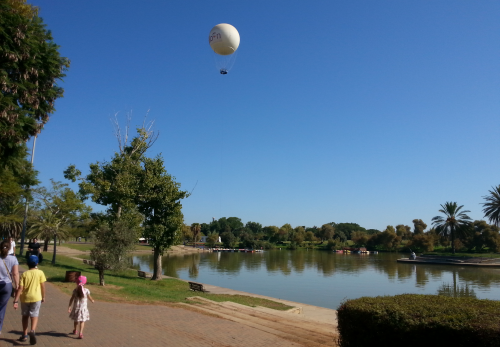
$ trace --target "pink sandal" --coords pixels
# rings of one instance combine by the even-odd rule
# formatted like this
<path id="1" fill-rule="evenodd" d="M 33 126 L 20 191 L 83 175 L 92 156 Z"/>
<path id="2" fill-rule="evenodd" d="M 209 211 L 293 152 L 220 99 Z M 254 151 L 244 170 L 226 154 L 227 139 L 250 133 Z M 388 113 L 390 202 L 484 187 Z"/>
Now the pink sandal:
<path id="1" fill-rule="evenodd" d="M 81 339 L 83 339 L 83 335 L 84 334 L 80 333 L 78 338 Z"/>
<path id="2" fill-rule="evenodd" d="M 77 334 L 77 330 L 75 330 L 77 329 L 73 330 L 72 334 L 75 335 Z"/>

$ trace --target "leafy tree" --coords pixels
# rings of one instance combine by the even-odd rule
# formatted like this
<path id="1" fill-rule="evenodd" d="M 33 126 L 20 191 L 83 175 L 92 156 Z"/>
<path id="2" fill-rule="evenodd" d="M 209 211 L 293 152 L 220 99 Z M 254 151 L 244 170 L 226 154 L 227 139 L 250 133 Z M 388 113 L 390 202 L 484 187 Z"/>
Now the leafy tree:
<path id="1" fill-rule="evenodd" d="M 479 221 L 477 220 L 470 224 L 470 231 L 464 241 L 464 245 L 470 250 L 474 249 L 479 252 L 483 251 L 486 247 L 492 252 L 498 252 L 500 249 L 500 236 L 499 232 L 500 228 L 495 225 L 490 225 L 483 221 Z"/>
<path id="2" fill-rule="evenodd" d="M 262 224 L 256 222 L 252 222 L 250 221 L 246 223 L 245 228 L 246 228 L 250 229 L 253 233 L 254 235 L 259 233 L 262 232 Z"/>
<path id="3" fill-rule="evenodd" d="M 26 158 L 28 153 L 26 145 L 24 143 L 16 147 L 16 149 L 8 158 L 0 159 L 0 230 L 4 237 L 12 236 L 17 239 L 22 232 L 25 210 L 28 202 L 32 201 L 32 197 L 30 187 L 38 184 L 37 176 L 38 172 L 34 170 L 31 164 Z M 24 245 L 23 239 L 19 248 L 21 253 Z"/>
<path id="4" fill-rule="evenodd" d="M 201 228 L 201 233 L 205 235 L 208 235 L 210 232 L 210 225 L 206 223 L 202 223 L 200 224 Z"/>
<path id="5" fill-rule="evenodd" d="M 366 229 L 355 223 L 335 223 L 333 222 L 328 224 L 332 225 L 335 229 L 335 233 L 342 232 L 346 235 L 347 239 L 351 239 L 351 234 L 356 231 L 366 232 Z"/>
<path id="6" fill-rule="evenodd" d="M 213 220 L 210 224 L 208 233 L 217 232 L 215 233 L 220 233 L 225 231 L 222 227 L 221 229 L 221 225 L 220 225 L 218 220 Z"/>
<path id="7" fill-rule="evenodd" d="M 224 228 L 222 230 L 225 232 L 232 232 L 231 228 L 228 224 L 224 224 Z M 236 229 L 234 233 L 238 234 L 241 232 L 237 230 Z M 216 233 L 215 231 L 211 233 Z"/>
<path id="8" fill-rule="evenodd" d="M 330 250 L 334 250 L 341 249 L 342 245 L 342 242 L 338 239 L 329 239 L 327 243 L 327 248 Z"/>
<path id="9" fill-rule="evenodd" d="M 423 234 L 425 229 L 427 228 L 427 225 L 420 219 L 415 219 L 413 220 L 414 228 L 414 234 Z"/>
<path id="10" fill-rule="evenodd" d="M 128 139 L 123 140 L 118 137 L 119 147 L 119 152 L 115 153 L 111 161 L 107 162 L 90 164 L 90 172 L 87 176 L 82 177 L 81 173 L 74 165 L 70 165 L 64 172 L 64 177 L 74 182 L 79 179 L 79 192 L 83 198 L 91 197 L 92 202 L 103 205 L 108 207 L 108 214 L 113 215 L 116 219 L 120 219 L 123 209 L 134 210 L 136 206 L 136 199 L 139 193 L 138 180 L 142 173 L 143 169 L 141 165 L 145 157 L 145 153 L 153 144 L 155 140 L 152 132 L 148 131 L 144 128 L 137 129 L 138 135 L 128 144 Z"/>
<path id="11" fill-rule="evenodd" d="M 174 178 L 167 172 L 164 166 L 164 162 L 160 155 L 153 159 L 147 158 L 143 159 L 144 168 L 139 177 L 139 189 L 137 197 L 138 210 L 145 216 L 144 225 L 144 237 L 148 239 L 153 248 L 154 258 L 154 272 L 151 280 L 160 280 L 162 277 L 162 265 L 161 261 L 164 251 L 173 245 L 179 242 L 180 232 L 183 225 L 183 217 L 181 200 L 189 196 L 188 192 L 180 190 L 180 183 L 175 182 Z M 199 223 L 196 229 L 201 230 Z"/>
<path id="12" fill-rule="evenodd" d="M 291 225 L 287 223 L 286 222 L 279 230 L 278 235 L 279 235 L 278 237 L 280 241 L 287 241 L 289 238 L 293 233 L 293 229 Z"/>
<path id="13" fill-rule="evenodd" d="M 0 4 L 0 84 L 1 88 L 0 99 L 0 163 L 4 163 L 11 156 L 19 157 L 18 152 L 23 150 L 24 143 L 31 137 L 39 133 L 49 119 L 49 115 L 55 111 L 54 104 L 56 99 L 63 96 L 63 89 L 56 83 L 65 76 L 64 72 L 69 68 L 70 63 L 68 59 L 60 56 L 57 45 L 53 41 L 51 34 L 38 16 L 37 9 L 19 0 L 2 0 Z"/>
<path id="14" fill-rule="evenodd" d="M 199 241 L 200 238 L 201 226 L 199 223 L 193 223 L 191 226 L 191 230 L 193 243 L 193 247 L 195 247 L 195 243 Z"/>
<path id="15" fill-rule="evenodd" d="M 261 241 L 259 240 L 263 240 L 265 237 L 265 235 L 262 229 L 259 232 L 255 233 L 254 234 L 255 239 Z"/>
<path id="16" fill-rule="evenodd" d="M 434 243 L 434 247 L 435 246 L 439 245 L 442 238 L 441 234 L 440 236 L 439 234 L 434 227 L 425 232 L 424 234 L 430 237 L 432 237 Z"/>
<path id="17" fill-rule="evenodd" d="M 334 234 L 335 239 L 338 239 L 341 243 L 345 243 L 347 241 L 347 237 L 342 231 L 339 231 L 335 232 L 335 236 Z"/>
<path id="18" fill-rule="evenodd" d="M 240 218 L 234 217 L 230 217 L 226 219 L 226 224 L 230 226 L 231 230 L 233 230 L 233 231 L 241 228 L 244 226 Z"/>
<path id="19" fill-rule="evenodd" d="M 208 236 L 206 240 L 206 245 L 208 245 L 210 247 L 214 247 L 219 241 L 219 235 L 214 233 Z"/>
<path id="20" fill-rule="evenodd" d="M 266 234 L 269 241 L 276 241 L 277 238 L 279 234 L 279 228 L 276 226 L 267 226 L 263 228 L 263 232 Z"/>
<path id="21" fill-rule="evenodd" d="M 422 252 L 424 251 L 428 252 L 433 251 L 434 247 L 434 239 L 432 235 L 424 234 L 416 234 L 406 246 L 410 249 Z"/>
<path id="22" fill-rule="evenodd" d="M 292 241 L 298 245 L 300 246 L 304 241 L 306 236 L 305 229 L 301 226 L 294 228 L 294 232 L 292 237 Z"/>
<path id="23" fill-rule="evenodd" d="M 320 235 L 321 241 L 332 239 L 335 233 L 335 228 L 330 224 L 323 224 L 321 228 Z"/>
<path id="24" fill-rule="evenodd" d="M 91 219 L 87 217 L 85 218 L 80 218 L 79 220 L 72 224 L 70 230 L 69 229 L 70 236 L 75 238 L 75 242 L 79 237 L 83 237 L 86 241 L 90 236 L 90 227 Z"/>
<path id="25" fill-rule="evenodd" d="M 412 235 L 411 231 L 411 227 L 407 226 L 401 224 L 396 226 L 396 234 L 404 240 L 410 239 Z"/>
<path id="26" fill-rule="evenodd" d="M 99 282 L 101 286 L 105 285 L 104 275 L 106 270 L 121 270 L 127 266 L 126 259 L 126 254 L 134 249 L 137 238 L 137 219 L 143 219 L 137 212 L 128 211 L 123 214 L 119 220 L 106 216 L 102 214 L 94 215 L 95 223 L 98 225 L 92 233 L 92 237 L 94 241 L 94 247 L 91 251 L 91 258 L 96 262 L 95 267 L 99 273 Z"/>
<path id="27" fill-rule="evenodd" d="M 186 225 L 184 224 L 181 230 L 182 235 L 182 239 L 185 240 L 193 240 L 193 234 L 189 225 Z"/>
<path id="28" fill-rule="evenodd" d="M 37 211 L 39 212 L 33 220 L 28 231 L 28 238 L 36 238 L 44 241 L 44 246 L 43 251 L 48 251 L 48 245 L 51 239 L 56 235 L 61 239 L 65 239 L 69 236 L 69 231 L 68 224 L 64 223 L 64 220 L 58 216 L 48 209 Z M 55 251 L 56 246 L 55 244 L 54 251 Z M 53 264 L 55 261 L 53 258 Z"/>
<path id="29" fill-rule="evenodd" d="M 74 182 L 79 179 L 79 194 L 84 198 L 90 197 L 93 202 L 107 206 L 105 225 L 94 228 L 104 234 L 107 230 L 113 234 L 109 236 L 123 244 L 108 257 L 104 255 L 108 250 L 103 242 L 94 243 L 96 261 L 101 261 L 100 270 L 102 277 L 106 269 L 117 269 L 121 265 L 109 263 L 124 258 L 123 253 L 134 248 L 138 238 L 142 232 L 141 223 L 145 225 L 144 237 L 148 239 L 154 237 L 156 244 L 164 229 L 170 232 L 172 224 L 167 224 L 157 227 L 157 222 L 162 220 L 164 216 L 163 211 L 159 211 L 153 219 L 149 213 L 151 212 L 145 204 L 145 193 L 152 197 L 151 203 L 153 211 L 158 205 L 158 196 L 165 192 L 155 192 L 152 186 L 157 182 L 153 179 L 148 181 L 151 175 L 144 172 L 145 153 L 154 143 L 156 139 L 152 131 L 144 127 L 137 129 L 137 136 L 128 143 L 128 126 L 125 132 L 125 137 L 122 137 L 120 129 L 116 121 L 116 134 L 119 149 L 109 162 L 97 162 L 90 165 L 90 173 L 85 176 L 72 164 L 64 172 L 64 177 Z M 143 215 L 138 214 L 138 206 L 142 202 Z M 107 236 L 99 236 L 96 231 L 93 235 L 107 241 Z M 181 217 L 179 227 L 183 225 Z M 135 238 L 129 237 L 135 232 Z M 122 242 L 132 242 L 126 245 Z M 143 187 L 139 187 L 142 182 Z"/>
<path id="30" fill-rule="evenodd" d="M 492 187 L 489 191 L 489 195 L 482 197 L 487 201 L 483 205 L 484 208 L 483 211 L 485 213 L 485 217 L 489 218 L 490 223 L 492 223 L 500 227 L 500 185 L 496 187 Z"/>
<path id="31" fill-rule="evenodd" d="M 14 239 L 18 239 L 21 233 L 23 226 L 24 210 L 24 206 L 20 202 L 13 199 L 8 199 L 1 204 L 0 205 L 0 235 L 4 238 L 13 237 Z"/>
<path id="32" fill-rule="evenodd" d="M 298 226 L 292 230 L 294 231 L 292 232 L 297 233 L 304 233 L 305 235 L 305 228 L 302 226 Z"/>
<path id="33" fill-rule="evenodd" d="M 447 202 L 443 205 L 441 205 L 441 209 L 438 211 L 445 215 L 445 217 L 441 216 L 437 216 L 432 218 L 433 224 L 436 228 L 437 232 L 445 236 L 451 236 L 452 249 L 452 253 L 455 254 L 456 252 L 456 246 L 455 241 L 456 237 L 462 235 L 467 234 L 467 228 L 471 221 L 470 217 L 466 213 L 471 211 L 466 210 L 462 211 L 461 210 L 464 205 L 458 206 L 456 202 Z"/>
<path id="34" fill-rule="evenodd" d="M 223 243 L 224 247 L 229 248 L 236 248 L 238 245 L 240 241 L 233 233 L 229 232 L 225 232 L 220 235 L 222 243 Z"/>
<path id="35" fill-rule="evenodd" d="M 255 249 L 257 246 L 257 241 L 252 234 L 245 231 L 243 231 L 240 235 L 242 246 L 243 244 L 243 247 L 251 249 Z"/>
<path id="36" fill-rule="evenodd" d="M 211 227 L 211 233 L 223 231 L 232 231 L 232 230 L 231 226 L 227 223 L 227 218 L 225 217 L 221 217 L 217 222 L 217 224 L 214 223 L 214 227 L 217 226 L 217 229 L 212 229 Z"/>
<path id="37" fill-rule="evenodd" d="M 401 237 L 396 234 L 394 227 L 389 225 L 382 233 L 378 234 L 377 233 L 379 243 L 387 250 L 393 250 L 397 248 L 400 244 L 401 242 Z"/>
<path id="38" fill-rule="evenodd" d="M 54 241 L 52 264 L 55 264 L 57 251 L 57 238 L 66 238 L 68 234 L 68 228 L 83 216 L 88 216 L 91 211 L 90 207 L 86 206 L 79 195 L 78 195 L 64 183 L 58 182 L 51 179 L 51 188 L 49 189 L 42 187 L 34 189 L 33 194 L 40 202 L 43 207 L 38 219 L 32 227 L 34 230 L 29 232 L 32 234 L 39 233 L 46 241 L 50 234 Z"/>
<path id="39" fill-rule="evenodd" d="M 231 217 L 227 218 L 226 217 L 222 217 L 217 221 L 213 221 L 211 225 L 210 231 L 213 233 L 214 232 L 220 233 L 229 231 L 234 233 L 236 231 L 244 227 L 243 223 L 242 223 L 240 218 L 235 217 Z"/>
<path id="40" fill-rule="evenodd" d="M 366 246 L 368 241 L 370 238 L 365 232 L 361 231 L 353 231 L 351 235 L 351 239 L 354 243 L 355 245 L 359 247 Z"/>
<path id="41" fill-rule="evenodd" d="M 312 242 L 317 240 L 313 232 L 311 231 L 307 231 L 305 234 L 305 241 L 307 241 Z"/>

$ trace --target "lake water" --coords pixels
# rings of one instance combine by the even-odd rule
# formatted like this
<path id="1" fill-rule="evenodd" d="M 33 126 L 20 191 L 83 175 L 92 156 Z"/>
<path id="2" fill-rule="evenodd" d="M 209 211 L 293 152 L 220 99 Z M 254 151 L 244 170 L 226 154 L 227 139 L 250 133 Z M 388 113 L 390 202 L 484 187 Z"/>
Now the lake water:
<path id="1" fill-rule="evenodd" d="M 396 259 L 409 256 L 405 254 L 383 253 L 375 255 L 339 254 L 324 251 L 298 250 L 273 250 L 260 253 L 201 253 L 186 255 L 169 255 L 163 257 L 163 271 L 165 275 L 208 284 L 332 309 L 336 309 L 343 299 L 350 299 L 366 296 L 393 295 L 406 293 L 427 294 L 436 294 L 440 291 L 453 295 L 474 295 L 478 298 L 500 300 L 500 269 L 475 268 L 446 265 L 405 264 L 396 262 Z M 153 256 L 133 256 L 133 264 L 142 271 L 153 272 Z"/>

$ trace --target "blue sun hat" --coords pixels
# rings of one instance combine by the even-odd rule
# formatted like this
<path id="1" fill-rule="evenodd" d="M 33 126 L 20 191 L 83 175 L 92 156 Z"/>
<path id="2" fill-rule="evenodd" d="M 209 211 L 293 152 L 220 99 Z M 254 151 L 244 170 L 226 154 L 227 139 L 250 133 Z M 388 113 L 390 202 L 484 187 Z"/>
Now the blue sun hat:
<path id="1" fill-rule="evenodd" d="M 39 263 L 39 259 L 38 256 L 34 255 L 31 255 L 28 259 L 28 265 L 32 267 L 37 265 Z"/>

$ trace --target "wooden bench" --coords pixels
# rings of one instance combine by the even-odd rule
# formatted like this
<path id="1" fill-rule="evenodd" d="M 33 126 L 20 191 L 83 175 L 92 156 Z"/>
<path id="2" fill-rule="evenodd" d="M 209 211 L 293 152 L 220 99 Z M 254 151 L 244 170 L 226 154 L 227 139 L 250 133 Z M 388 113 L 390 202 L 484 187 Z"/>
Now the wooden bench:
<path id="1" fill-rule="evenodd" d="M 152 277 L 151 274 L 148 273 L 143 271 L 138 270 L 138 277 L 145 278 L 150 278 Z"/>
<path id="2" fill-rule="evenodd" d="M 190 287 L 190 290 L 194 291 L 209 292 L 202 286 L 204 285 L 199 283 L 193 282 L 188 282 Z"/>

